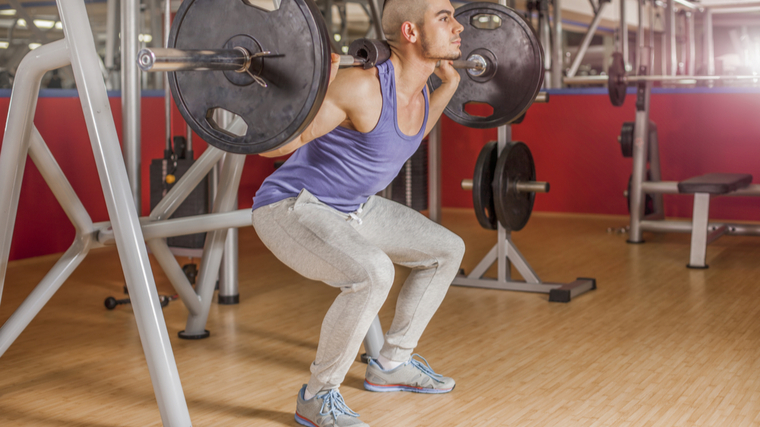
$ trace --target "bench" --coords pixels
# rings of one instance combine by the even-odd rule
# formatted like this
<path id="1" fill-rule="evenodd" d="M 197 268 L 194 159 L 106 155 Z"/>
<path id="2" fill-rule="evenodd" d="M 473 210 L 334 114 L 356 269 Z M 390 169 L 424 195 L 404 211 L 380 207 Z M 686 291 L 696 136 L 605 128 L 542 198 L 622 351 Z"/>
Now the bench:
<path id="1" fill-rule="evenodd" d="M 752 182 L 753 177 L 749 174 L 719 173 L 710 173 L 685 180 L 678 183 L 679 194 L 694 194 L 694 202 L 691 238 L 690 261 L 687 267 L 701 269 L 709 268 L 705 262 L 707 245 L 721 236 L 726 232 L 726 226 L 721 226 L 708 233 L 709 208 L 710 197 L 714 195 L 724 195 L 746 187 Z"/>

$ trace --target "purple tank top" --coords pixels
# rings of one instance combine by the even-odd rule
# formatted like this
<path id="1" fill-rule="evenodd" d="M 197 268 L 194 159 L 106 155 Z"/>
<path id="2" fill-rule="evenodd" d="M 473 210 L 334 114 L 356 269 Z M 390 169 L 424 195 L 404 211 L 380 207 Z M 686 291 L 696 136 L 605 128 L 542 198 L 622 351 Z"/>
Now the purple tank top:
<path id="1" fill-rule="evenodd" d="M 387 187 L 397 175 L 406 161 L 417 149 L 422 141 L 427 124 L 429 105 L 427 87 L 423 91 L 425 102 L 425 118 L 419 132 L 412 136 L 406 135 L 398 128 L 394 69 L 391 60 L 377 66 L 383 99 L 381 116 L 375 129 L 367 134 L 341 127 L 300 147 L 286 162 L 264 181 L 254 198 L 253 210 L 299 194 L 302 189 L 306 189 L 324 203 L 346 213 L 355 211 L 371 196 Z"/>

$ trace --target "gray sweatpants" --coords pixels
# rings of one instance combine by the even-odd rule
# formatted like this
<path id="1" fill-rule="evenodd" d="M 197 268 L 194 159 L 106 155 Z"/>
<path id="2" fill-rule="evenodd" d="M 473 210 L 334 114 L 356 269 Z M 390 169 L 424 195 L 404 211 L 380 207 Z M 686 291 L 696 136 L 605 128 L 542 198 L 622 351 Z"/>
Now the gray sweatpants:
<path id="1" fill-rule="evenodd" d="M 341 384 L 351 365 L 371 324 L 388 295 L 394 279 L 394 263 L 412 269 L 398 297 L 394 319 L 385 339 L 381 354 L 390 360 L 404 362 L 410 357 L 421 335 L 442 301 L 452 280 L 458 271 L 465 249 L 463 239 L 410 208 L 374 195 L 356 212 L 347 215 L 324 204 L 304 189 L 299 196 L 256 209 L 253 213 L 253 225 L 260 238 L 279 260 L 307 278 L 324 282 L 342 290 L 323 319 L 316 358 L 311 367 L 311 376 L 308 386 L 309 392 L 315 394 L 321 390 L 336 388 Z"/>

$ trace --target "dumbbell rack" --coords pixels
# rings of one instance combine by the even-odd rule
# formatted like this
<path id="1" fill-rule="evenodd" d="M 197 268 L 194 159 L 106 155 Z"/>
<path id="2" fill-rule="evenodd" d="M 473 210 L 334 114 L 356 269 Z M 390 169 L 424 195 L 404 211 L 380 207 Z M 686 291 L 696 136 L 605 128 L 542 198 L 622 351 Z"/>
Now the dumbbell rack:
<path id="1" fill-rule="evenodd" d="M 4 285 L 27 154 L 31 158 L 76 229 L 74 242 L 21 305 L 0 328 L 0 357 L 5 352 L 84 259 L 91 249 L 116 243 L 135 318 L 162 420 L 164 426 L 190 426 L 191 422 L 148 257 L 146 242 L 190 312 L 184 334 L 188 338 L 201 338 L 208 335 L 205 328 L 228 229 L 250 226 L 250 209 L 234 210 L 245 156 L 227 153 L 210 146 L 146 219 L 139 217 L 131 191 L 115 125 L 99 63 L 84 0 L 59 0 L 57 4 L 65 38 L 42 46 L 29 53 L 19 65 L 13 87 L 0 159 L 0 297 Z M 33 123 L 41 80 L 46 71 L 72 65 L 110 222 L 94 223 Z M 193 289 L 165 242 L 164 238 L 208 231 L 197 287 Z M 213 167 L 222 161 L 219 191 L 211 214 L 173 219 L 168 218 Z M 237 133 L 243 123 L 234 120 L 226 130 Z"/>
<path id="2" fill-rule="evenodd" d="M 549 302 L 568 302 L 573 298 L 590 290 L 597 289 L 595 279 L 587 278 L 579 278 L 573 282 L 565 284 L 542 282 L 538 276 L 521 253 L 511 238 L 511 234 L 498 222 L 497 237 L 497 243 L 469 274 L 457 276 L 452 283 L 452 285 L 528 292 L 549 293 Z M 498 153 L 500 154 L 511 140 L 511 125 L 503 125 L 498 128 Z M 497 279 L 483 277 L 494 263 L 497 263 Z M 513 264 L 524 280 L 520 281 L 511 279 L 511 269 Z"/>

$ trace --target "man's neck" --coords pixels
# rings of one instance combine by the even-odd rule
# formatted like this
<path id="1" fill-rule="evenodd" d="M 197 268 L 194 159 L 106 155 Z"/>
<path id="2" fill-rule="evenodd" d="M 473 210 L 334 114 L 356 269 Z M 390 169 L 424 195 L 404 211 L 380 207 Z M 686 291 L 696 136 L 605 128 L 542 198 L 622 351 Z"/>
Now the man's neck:
<path id="1" fill-rule="evenodd" d="M 412 55 L 407 55 L 394 51 L 391 55 L 391 60 L 393 64 L 395 72 L 395 80 L 397 96 L 403 99 L 409 100 L 421 92 L 427 83 L 429 77 L 435 70 L 436 65 L 435 61 L 423 59 Z"/>

